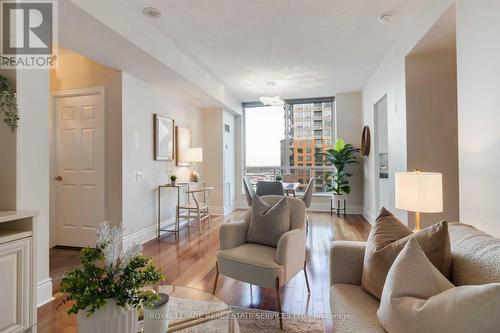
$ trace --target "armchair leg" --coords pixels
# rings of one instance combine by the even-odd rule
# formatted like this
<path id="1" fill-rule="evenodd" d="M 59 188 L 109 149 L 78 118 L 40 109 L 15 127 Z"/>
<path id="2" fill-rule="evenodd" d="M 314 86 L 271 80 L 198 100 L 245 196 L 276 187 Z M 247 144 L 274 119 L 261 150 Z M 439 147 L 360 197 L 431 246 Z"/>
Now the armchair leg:
<path id="1" fill-rule="evenodd" d="M 308 294 L 312 293 L 310 291 L 310 288 L 307 274 L 306 265 L 306 261 L 304 261 L 304 266 L 303 270 L 305 275 L 305 278 Z"/>
<path id="2" fill-rule="evenodd" d="M 279 314 L 279 321 L 280 329 L 283 330 L 283 323 L 282 312 L 280 294 L 280 284 L 278 276 L 276 279 L 276 290 L 278 306 Z"/>
<path id="3" fill-rule="evenodd" d="M 216 275 L 214 283 L 213 290 L 212 294 L 215 295 L 218 281 L 219 275 L 218 264 L 216 261 Z"/>

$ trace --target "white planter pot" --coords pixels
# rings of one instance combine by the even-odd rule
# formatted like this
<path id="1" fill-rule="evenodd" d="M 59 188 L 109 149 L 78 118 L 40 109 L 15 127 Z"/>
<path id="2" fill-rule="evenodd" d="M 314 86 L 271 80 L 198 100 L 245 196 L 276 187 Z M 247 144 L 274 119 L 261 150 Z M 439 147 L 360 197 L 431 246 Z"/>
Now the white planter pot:
<path id="1" fill-rule="evenodd" d="M 115 299 L 108 299 L 105 305 L 94 312 L 95 313 L 87 317 L 87 311 L 80 311 L 78 314 L 78 332 L 83 333 L 137 333 L 138 329 L 138 322 L 136 309 L 129 306 L 122 307 L 117 304 Z"/>

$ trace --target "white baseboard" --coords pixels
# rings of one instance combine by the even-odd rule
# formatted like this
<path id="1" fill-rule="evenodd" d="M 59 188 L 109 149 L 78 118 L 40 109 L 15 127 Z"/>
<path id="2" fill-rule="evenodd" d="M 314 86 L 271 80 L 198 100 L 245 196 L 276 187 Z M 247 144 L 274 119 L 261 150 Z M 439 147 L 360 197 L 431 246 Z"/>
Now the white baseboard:
<path id="1" fill-rule="evenodd" d="M 373 225 L 376 218 L 364 207 L 363 207 L 362 211 L 362 215 L 369 223 Z"/>
<path id="2" fill-rule="evenodd" d="M 138 244 L 142 244 L 148 241 L 157 237 L 157 226 L 156 224 L 143 229 L 138 231 L 134 233 L 123 237 L 123 247 L 126 248 L 134 243 Z M 165 221 L 161 224 L 161 228 L 164 229 L 173 228 L 175 223 L 175 217 Z M 181 227 L 185 222 L 180 224 Z"/>
<path id="3" fill-rule="evenodd" d="M 48 278 L 37 282 L 37 307 L 39 307 L 54 300 L 54 298 L 52 295 L 52 278 Z"/>
<path id="4" fill-rule="evenodd" d="M 225 209 L 223 206 L 209 206 L 210 211 L 210 215 L 221 216 L 226 214 Z"/>

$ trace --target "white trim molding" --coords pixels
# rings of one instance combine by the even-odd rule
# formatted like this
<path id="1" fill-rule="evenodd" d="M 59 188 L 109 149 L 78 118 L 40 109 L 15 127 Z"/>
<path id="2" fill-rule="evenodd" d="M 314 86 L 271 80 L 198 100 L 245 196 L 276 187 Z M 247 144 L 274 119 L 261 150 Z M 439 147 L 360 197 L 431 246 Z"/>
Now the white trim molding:
<path id="1" fill-rule="evenodd" d="M 52 294 L 52 278 L 48 278 L 37 282 L 37 307 L 39 307 L 52 301 L 55 299 Z"/>
<path id="2" fill-rule="evenodd" d="M 126 248 L 134 244 L 142 244 L 147 242 L 157 237 L 157 224 L 155 224 L 143 229 L 129 235 L 123 237 L 123 247 Z M 165 221 L 161 224 L 161 228 L 164 229 L 173 228 L 175 224 L 175 216 Z M 180 224 L 180 227 L 187 223 L 185 222 Z"/>

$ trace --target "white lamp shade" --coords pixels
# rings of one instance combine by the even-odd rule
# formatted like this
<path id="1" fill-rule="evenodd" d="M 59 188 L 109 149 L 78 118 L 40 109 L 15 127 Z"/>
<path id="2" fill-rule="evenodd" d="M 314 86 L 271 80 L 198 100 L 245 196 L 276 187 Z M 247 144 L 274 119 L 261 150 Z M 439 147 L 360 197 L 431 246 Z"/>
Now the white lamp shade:
<path id="1" fill-rule="evenodd" d="M 202 162 L 203 160 L 203 152 L 202 148 L 189 148 L 188 153 L 188 160 L 191 162 Z"/>
<path id="2" fill-rule="evenodd" d="M 442 180 L 442 173 L 416 172 L 402 172 L 396 173 L 395 196 L 396 208 L 408 211 L 427 213 L 435 213 L 443 211 Z"/>

